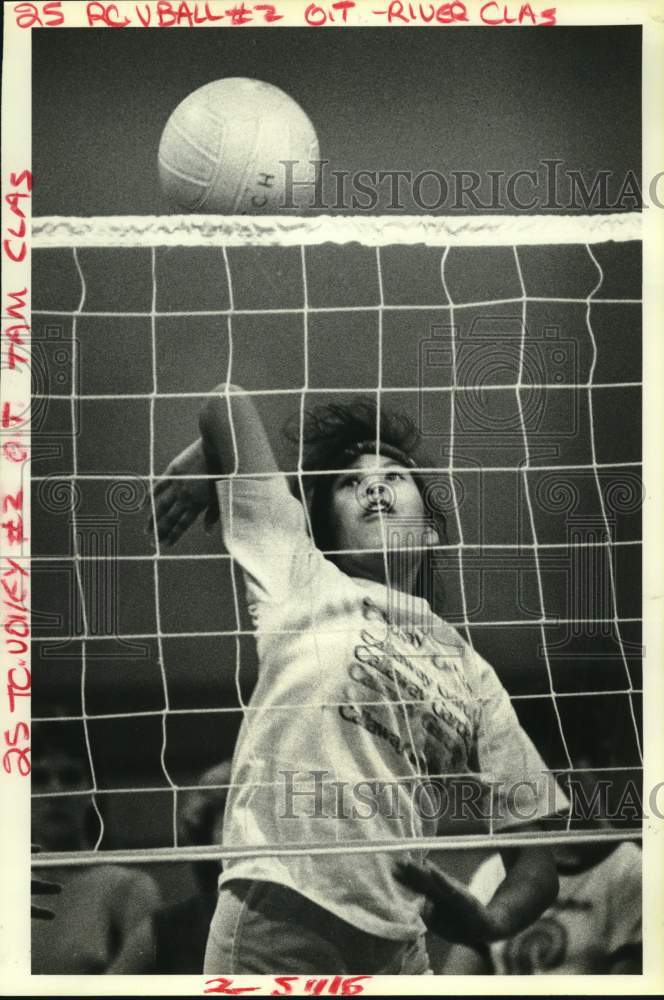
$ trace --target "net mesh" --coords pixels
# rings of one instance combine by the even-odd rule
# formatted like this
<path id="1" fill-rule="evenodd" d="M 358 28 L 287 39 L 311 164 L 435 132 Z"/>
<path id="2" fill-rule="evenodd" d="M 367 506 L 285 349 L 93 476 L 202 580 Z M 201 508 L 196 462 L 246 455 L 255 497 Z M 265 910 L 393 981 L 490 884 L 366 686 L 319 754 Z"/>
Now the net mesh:
<path id="1" fill-rule="evenodd" d="M 199 522 L 172 551 L 144 531 L 153 485 L 171 458 L 195 437 L 199 407 L 217 382 L 239 383 L 255 400 L 281 466 L 305 488 L 302 436 L 290 443 L 280 432 L 285 423 L 318 403 L 364 396 L 409 415 L 418 427 L 436 475 L 436 505 L 446 518 L 449 537 L 433 548 L 445 595 L 444 616 L 497 671 L 524 726 L 552 771 L 609 782 L 613 823 L 578 831 L 570 814 L 555 834 L 476 834 L 422 840 L 419 846 L 458 847 L 500 840 L 636 836 L 640 817 L 617 807 L 641 788 L 640 504 L 641 248 L 638 216 L 577 218 L 224 220 L 215 218 L 35 219 L 33 234 L 32 456 L 33 722 L 35 764 L 58 753 L 85 761 L 86 776 L 33 778 L 33 804 L 75 799 L 88 808 L 90 850 L 69 852 L 71 861 L 177 859 L 217 855 L 402 849 L 413 841 L 347 845 L 193 846 L 185 825 L 199 796 L 230 787 L 214 768 L 229 758 L 257 676 L 254 636 L 239 569 L 223 548 L 219 530 L 207 534 Z M 41 854 L 41 866 L 64 856 Z"/>

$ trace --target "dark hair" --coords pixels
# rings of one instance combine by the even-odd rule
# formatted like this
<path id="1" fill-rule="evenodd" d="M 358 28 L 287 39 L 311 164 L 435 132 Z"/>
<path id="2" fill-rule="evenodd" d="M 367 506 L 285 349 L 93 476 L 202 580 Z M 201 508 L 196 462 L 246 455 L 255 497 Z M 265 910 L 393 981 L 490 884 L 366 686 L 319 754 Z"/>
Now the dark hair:
<path id="1" fill-rule="evenodd" d="M 381 404 L 380 415 L 374 399 L 358 397 L 349 402 L 320 405 L 305 413 L 302 425 L 302 465 L 304 489 L 313 539 L 317 547 L 325 552 L 336 548 L 331 511 L 331 505 L 335 476 L 329 474 L 330 470 L 341 470 L 350 466 L 359 455 L 375 453 L 377 440 L 379 453 L 394 459 L 404 466 L 421 469 L 433 465 L 420 451 L 421 440 L 419 432 L 409 417 Z M 442 544 L 448 543 L 445 513 L 435 502 L 436 491 L 430 474 L 423 472 L 411 472 L 412 477 L 423 499 L 426 510 Z M 440 583 L 433 571 L 431 553 L 426 552 L 422 561 L 416 587 L 417 594 L 437 603 L 440 599 Z M 287 425 L 286 435 L 292 442 L 299 442 L 299 421 L 292 421 Z M 299 496 L 299 482 L 292 483 L 293 492 Z"/>

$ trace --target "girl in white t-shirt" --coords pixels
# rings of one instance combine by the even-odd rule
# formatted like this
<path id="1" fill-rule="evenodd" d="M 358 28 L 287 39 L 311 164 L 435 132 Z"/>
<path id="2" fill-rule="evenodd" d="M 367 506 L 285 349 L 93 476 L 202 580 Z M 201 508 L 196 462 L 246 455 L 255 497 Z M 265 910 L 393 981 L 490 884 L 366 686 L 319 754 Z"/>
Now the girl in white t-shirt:
<path id="1" fill-rule="evenodd" d="M 416 470 L 417 435 L 410 422 L 364 401 L 321 408 L 305 419 L 303 467 L 295 497 L 281 474 L 251 397 L 236 387 L 220 387 L 200 413 L 201 438 L 170 465 L 155 492 L 158 535 L 166 543 L 175 542 L 209 503 L 207 473 L 219 477 L 216 486 L 225 545 L 244 572 L 248 602 L 256 629 L 259 675 L 236 745 L 223 839 L 224 845 L 258 853 L 226 861 L 220 881 L 220 897 L 207 944 L 206 973 L 424 973 L 429 971 L 423 936 L 428 927 L 453 942 L 491 942 L 527 926 L 554 900 L 557 889 L 555 867 L 548 848 L 533 846 L 501 851 L 507 874 L 488 905 L 482 905 L 458 882 L 426 864 L 422 838 L 467 830 L 469 819 L 484 819 L 493 830 L 534 821 L 565 806 L 565 800 L 521 726 L 494 671 L 433 611 L 432 547 L 446 544 L 444 520 L 428 506 L 432 484 Z M 412 849 L 389 852 L 398 841 L 412 841 Z"/>

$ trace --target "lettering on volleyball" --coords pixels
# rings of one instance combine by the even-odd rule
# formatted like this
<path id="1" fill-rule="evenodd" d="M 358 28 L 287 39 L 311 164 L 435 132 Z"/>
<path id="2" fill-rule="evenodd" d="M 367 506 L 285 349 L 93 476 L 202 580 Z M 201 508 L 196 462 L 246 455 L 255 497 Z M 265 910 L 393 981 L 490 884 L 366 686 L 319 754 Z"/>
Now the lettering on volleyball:
<path id="1" fill-rule="evenodd" d="M 259 176 L 260 179 L 256 182 L 257 186 L 270 189 L 274 186 L 274 174 L 260 173 Z M 251 197 L 251 203 L 254 208 L 263 208 L 268 202 L 268 197 L 266 193 L 258 194 L 254 193 Z"/>

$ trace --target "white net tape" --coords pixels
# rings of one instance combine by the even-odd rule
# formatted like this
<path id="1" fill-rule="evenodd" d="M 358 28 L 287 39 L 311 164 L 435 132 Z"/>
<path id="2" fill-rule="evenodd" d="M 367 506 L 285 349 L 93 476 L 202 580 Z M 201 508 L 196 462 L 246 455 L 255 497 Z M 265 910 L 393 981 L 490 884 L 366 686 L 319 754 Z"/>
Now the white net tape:
<path id="1" fill-rule="evenodd" d="M 34 219 L 32 230 L 35 247 L 246 246 L 309 246 L 329 242 L 337 244 L 356 242 L 366 246 L 407 245 L 420 244 L 439 247 L 489 245 L 497 246 L 566 244 L 641 239 L 642 219 L 638 213 L 609 214 L 540 217 L 536 215 L 451 217 L 415 216 L 377 216 L 256 217 L 193 215 L 160 217 L 142 216 L 124 217 L 51 217 Z"/>
<path id="2" fill-rule="evenodd" d="M 546 701 L 553 713 L 559 748 L 558 771 L 628 776 L 642 764 L 640 728 L 635 701 L 641 692 L 630 667 L 634 643 L 624 641 L 623 629 L 638 625 L 641 614 L 622 611 L 616 554 L 640 549 L 640 537 L 618 537 L 603 477 L 640 469 L 640 455 L 620 455 L 614 462 L 604 441 L 598 448 L 597 394 L 640 389 L 638 378 L 595 377 L 603 354 L 593 325 L 596 308 L 639 306 L 641 295 L 608 288 L 603 263 L 606 247 L 640 240 L 641 218 L 632 214 L 588 217 L 358 218 L 222 218 L 206 216 L 151 218 L 37 218 L 33 224 L 33 251 L 72 255 L 79 284 L 76 302 L 66 308 L 42 295 L 32 316 L 71 322 L 71 388 L 64 391 L 36 385 L 33 399 L 68 404 L 72 430 L 78 426 L 78 406 L 121 400 L 147 406 L 149 462 L 138 478 L 152 485 L 162 472 L 156 458 L 160 404 L 166 401 L 187 403 L 210 395 L 209 384 L 183 391 L 162 389 L 164 356 L 157 350 L 161 321 L 202 316 L 225 325 L 228 347 L 224 374 L 231 383 L 240 346 L 236 323 L 246 317 L 299 317 L 303 324 L 301 384 L 249 389 L 247 393 L 269 404 L 271 396 L 290 400 L 302 419 L 310 396 L 333 399 L 348 387 L 315 383 L 311 378 L 312 336 L 309 325 L 319 318 L 352 313 L 377 317 L 376 378 L 369 384 L 352 384 L 352 393 L 374 395 L 378 412 L 394 400 L 449 399 L 450 422 L 445 457 L 433 470 L 448 477 L 454 538 L 429 549 L 454 562 L 459 601 L 456 625 L 472 648 L 484 630 L 537 630 L 546 690 L 509 692 L 514 705 Z M 81 485 L 127 480 L 112 467 L 90 471 L 80 457 L 86 441 L 72 432 L 70 470 L 34 474 L 35 487 L 53 478 L 71 485 L 71 552 L 80 609 L 80 627 L 69 635 L 43 627 L 37 635 L 44 647 L 68 640 L 80 643 L 80 712 L 58 711 L 57 723 L 81 723 L 91 778 L 91 788 L 36 792 L 35 798 L 91 796 L 99 827 L 93 850 L 39 855 L 39 866 L 117 861 L 180 860 L 279 854 L 348 853 L 413 849 L 413 840 L 284 844 L 227 848 L 216 845 L 193 847 L 178 843 L 178 796 L 200 787 L 179 777 L 169 750 L 169 723 L 180 716 L 250 717 L 258 709 L 245 698 L 242 642 L 255 634 L 244 621 L 233 562 L 227 553 L 198 551 L 192 554 L 164 551 L 155 537 L 155 552 L 83 552 L 77 491 Z M 89 707 L 90 654 L 110 633 L 95 631 L 89 622 L 85 567 L 121 564 L 150 565 L 155 627 L 121 628 L 114 635 L 125 642 L 155 642 L 161 697 L 160 706 L 105 711 Z M 96 319 L 149 320 L 148 388 L 81 392 L 78 324 Z M 387 318 L 421 315 L 425 325 L 433 310 L 445 310 L 450 337 L 450 385 L 394 384 L 384 377 Z M 194 561 L 228 566 L 235 628 L 181 629 L 165 621 L 163 567 Z M 234 703 L 180 707 L 173 701 L 166 667 L 168 642 L 226 639 L 234 641 Z M 534 380 L 527 364 L 529 309 L 534 305 L 581 307 L 588 357 L 585 377 Z M 464 346 L 457 332 L 468 310 L 488 310 L 510 306 L 521 323 L 513 377 L 470 385 L 460 377 L 459 358 Z M 99 774 L 91 726 L 127 719 L 160 719 L 159 784 L 131 785 Z M 177 252 L 177 248 L 221 248 L 227 301 L 219 307 L 177 311 L 160 307 L 159 254 Z M 309 287 L 310 247 L 350 244 L 374 249 L 377 295 L 375 304 L 318 304 Z M 231 248 L 299 248 L 301 305 L 237 305 Z M 631 751 L 629 763 L 578 764 L 561 706 L 598 697 L 624 699 L 630 731 L 622 734 Z M 533 493 L 534 475 L 565 472 L 590 477 L 595 495 L 595 533 L 562 541 L 542 540 Z M 508 474 L 517 478 L 529 540 L 491 542 L 469 535 L 462 516 L 462 483 L 475 479 L 478 493 L 487 474 Z M 468 462 L 457 400 L 478 395 L 515 398 L 520 460 Z M 584 402 L 587 414 L 587 439 L 580 459 L 556 462 L 532 453 L 533 439 L 526 406 L 533 393 L 552 398 L 566 393 Z M 535 610 L 526 616 L 477 614 L 467 583 L 480 560 L 529 554 Z M 134 794 L 170 796 L 172 846 L 106 846 L 102 799 Z M 603 552 L 608 597 L 600 608 L 565 614 L 549 608 L 543 559 L 571 553 Z M 593 688 L 585 673 L 572 690 L 557 687 L 549 629 L 564 627 L 581 634 L 586 626 L 612 636 L 621 672 L 611 671 L 610 681 Z M 123 309 L 122 290 L 101 309 L 89 302 L 86 266 L 92 250 L 103 256 L 111 248 L 149 253 L 150 307 Z M 450 260 L 456 249 L 479 247 L 509 248 L 519 285 L 507 295 L 457 297 L 450 278 Z M 561 247 L 582 248 L 595 277 L 584 294 L 530 294 L 523 266 L 529 247 Z M 385 277 L 384 248 L 439 247 L 440 300 L 395 301 Z M 570 817 L 558 833 L 509 833 L 419 838 L 417 847 L 449 849 L 540 841 L 620 839 L 626 829 L 573 830 Z M 62 564 L 63 553 L 33 552 L 34 570 Z M 291 470 L 304 497 L 303 440 L 300 432 L 296 465 Z M 55 725 L 53 715 L 34 713 L 33 723 Z M 319 708 L 320 704 L 283 706 L 284 710 Z M 638 836 L 639 824 L 634 821 L 627 833 Z M 33 501 L 33 527 L 41 516 Z M 404 711 L 411 746 L 415 743 Z"/>

